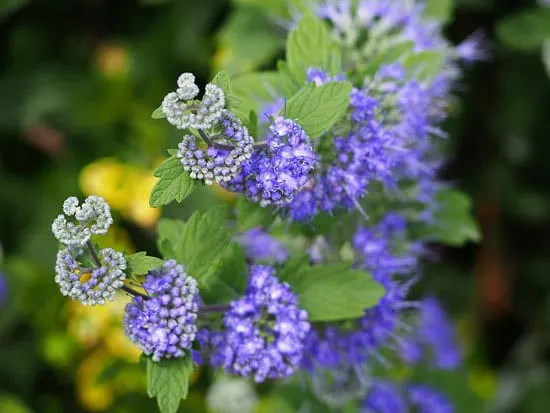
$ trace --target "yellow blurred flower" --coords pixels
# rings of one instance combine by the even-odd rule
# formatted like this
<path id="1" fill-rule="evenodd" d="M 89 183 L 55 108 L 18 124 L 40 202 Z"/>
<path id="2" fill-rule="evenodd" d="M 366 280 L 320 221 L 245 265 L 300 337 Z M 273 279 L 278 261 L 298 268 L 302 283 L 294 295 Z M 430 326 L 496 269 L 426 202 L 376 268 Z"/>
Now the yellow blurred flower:
<path id="1" fill-rule="evenodd" d="M 102 44 L 96 51 L 96 64 L 100 71 L 105 75 L 109 77 L 125 76 L 128 72 L 129 66 L 129 58 L 127 49 L 119 45 L 113 44 Z"/>
<path id="2" fill-rule="evenodd" d="M 478 366 L 473 368 L 473 370 L 469 377 L 469 385 L 471 390 L 480 397 L 487 400 L 491 399 L 495 393 L 497 382 L 497 380 L 495 372 L 486 367 L 482 366 Z"/>
<path id="3" fill-rule="evenodd" d="M 125 334 L 121 323 L 119 327 L 111 330 L 105 337 L 105 346 L 109 354 L 133 363 L 138 363 L 141 353 L 140 349 L 135 345 L 131 341 Z"/>
<path id="4" fill-rule="evenodd" d="M 69 317 L 68 328 L 69 334 L 77 340 L 82 345 L 88 348 L 96 345 L 106 337 L 110 333 L 112 329 L 118 329 L 122 328 L 121 322 L 124 312 L 124 308 L 129 299 L 125 294 L 118 294 L 112 302 L 108 302 L 102 306 L 83 306 L 79 302 L 73 301 L 68 302 L 69 308 Z"/>
<path id="5" fill-rule="evenodd" d="M 98 411 L 105 410 L 112 405 L 114 397 L 112 385 L 108 383 L 97 381 L 100 375 L 109 359 L 109 355 L 100 349 L 98 349 L 87 356 L 80 365 L 77 371 L 77 375 L 76 384 L 78 397 L 81 403 L 89 410 Z"/>
<path id="6" fill-rule="evenodd" d="M 226 44 L 220 42 L 220 43 L 212 59 L 212 63 L 213 65 L 214 71 L 224 70 L 227 66 L 233 55 L 232 49 Z"/>
<path id="7" fill-rule="evenodd" d="M 117 210 L 128 219 L 143 227 L 150 227 L 160 218 L 160 209 L 149 207 L 149 195 L 157 180 L 152 175 L 152 170 L 147 169 L 132 165 L 125 164 L 113 158 L 102 158 L 88 165 L 81 171 L 79 180 L 81 191 L 87 195 L 95 194 L 102 196 L 110 205 L 113 209 Z"/>

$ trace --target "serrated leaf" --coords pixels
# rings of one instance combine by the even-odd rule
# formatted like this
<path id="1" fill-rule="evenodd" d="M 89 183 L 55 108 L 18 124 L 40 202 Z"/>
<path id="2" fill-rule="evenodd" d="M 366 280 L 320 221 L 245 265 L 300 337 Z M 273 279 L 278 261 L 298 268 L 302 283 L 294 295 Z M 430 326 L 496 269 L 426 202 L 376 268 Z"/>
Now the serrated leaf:
<path id="1" fill-rule="evenodd" d="M 231 91 L 231 84 L 229 74 L 225 71 L 221 71 L 212 79 L 211 83 L 221 88 L 227 96 Z"/>
<path id="2" fill-rule="evenodd" d="M 445 23 L 451 19 L 453 13 L 454 7 L 454 0 L 427 0 L 424 10 L 424 16 L 435 19 L 441 23 Z"/>
<path id="3" fill-rule="evenodd" d="M 481 236 L 478 226 L 471 214 L 471 200 L 467 195 L 459 191 L 450 189 L 443 189 L 436 195 L 435 200 L 439 207 L 434 216 L 434 225 L 429 228 L 428 233 L 428 238 L 453 246 L 460 246 L 470 241 L 476 242 L 480 240 Z"/>
<path id="4" fill-rule="evenodd" d="M 347 264 L 331 264 L 314 266 L 298 272 L 286 280 L 298 295 L 301 308 L 307 309 L 310 321 L 333 321 L 358 318 L 364 315 L 365 309 L 375 306 L 384 295 L 384 287 L 373 279 L 368 272 L 348 268 Z"/>
<path id="5" fill-rule="evenodd" d="M 132 255 L 126 256 L 127 268 L 128 273 L 134 275 L 142 275 L 147 273 L 151 270 L 155 269 L 159 267 L 163 264 L 163 260 L 157 257 L 147 256 L 145 252 L 138 252 Z"/>
<path id="6" fill-rule="evenodd" d="M 314 83 L 308 84 L 288 100 L 286 107 L 286 117 L 297 121 L 308 135 L 313 140 L 329 129 L 345 114 L 348 109 L 352 87 L 351 82 L 342 82 L 332 81 L 317 87 Z"/>
<path id="7" fill-rule="evenodd" d="M 200 288 L 207 289 L 212 285 L 226 258 L 225 253 L 231 244 L 231 235 L 224 227 L 227 216 L 226 206 L 220 206 L 204 212 L 196 211 L 187 222 L 176 220 L 161 220 L 158 227 L 159 237 L 159 248 L 166 258 L 173 258 L 186 267 L 186 272 L 197 280 Z"/>
<path id="8" fill-rule="evenodd" d="M 185 227 L 185 222 L 178 219 L 174 219 L 162 218 L 157 225 L 157 232 L 158 236 L 157 241 L 157 246 L 162 255 L 166 259 L 177 259 L 175 247 L 178 243 L 179 238 Z"/>
<path id="9" fill-rule="evenodd" d="M 305 83 L 307 77 L 306 70 L 311 67 L 327 70 L 333 45 L 331 37 L 330 31 L 325 23 L 310 12 L 306 12 L 295 27 L 290 33 L 287 40 L 286 55 L 286 61 L 292 77 L 301 84 Z"/>
<path id="10" fill-rule="evenodd" d="M 164 112 L 162 111 L 162 107 L 159 106 L 157 109 L 155 109 L 151 115 L 151 118 L 156 119 L 161 119 L 166 118 L 166 116 Z"/>
<path id="11" fill-rule="evenodd" d="M 176 156 L 172 155 L 155 169 L 153 173 L 154 176 L 160 178 L 155 185 L 150 196 L 150 203 L 151 207 L 159 207 L 168 204 L 173 201 L 181 202 L 195 191 L 198 185 L 198 181 L 191 178 L 183 168 L 180 161 Z"/>
<path id="12" fill-rule="evenodd" d="M 237 199 L 236 207 L 237 223 L 239 232 L 243 232 L 256 227 L 266 228 L 274 221 L 275 217 L 273 209 L 269 207 L 262 207 L 255 203 L 249 201 L 243 197 Z"/>
<path id="13" fill-rule="evenodd" d="M 539 8 L 524 10 L 508 15 L 497 23 L 496 30 L 497 35 L 501 42 L 512 49 L 526 52 L 535 51 L 543 45 L 544 41 L 550 38 L 550 8 L 544 7 Z"/>
<path id="14" fill-rule="evenodd" d="M 174 359 L 165 359 L 155 362 L 148 358 L 147 361 L 147 389 L 149 397 L 156 397 L 160 413 L 176 413 L 180 404 L 181 400 L 187 398 L 190 376 L 193 371 L 193 363 L 190 353 L 185 356 Z"/>

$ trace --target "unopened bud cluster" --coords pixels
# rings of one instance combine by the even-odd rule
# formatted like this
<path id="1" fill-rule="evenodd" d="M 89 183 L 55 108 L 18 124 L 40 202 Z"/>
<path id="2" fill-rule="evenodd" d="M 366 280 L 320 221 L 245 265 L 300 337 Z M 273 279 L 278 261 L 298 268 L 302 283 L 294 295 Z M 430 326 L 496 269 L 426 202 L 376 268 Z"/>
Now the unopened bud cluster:
<path id="1" fill-rule="evenodd" d="M 105 234 L 113 222 L 108 204 L 101 197 L 93 195 L 85 199 L 80 207 L 77 197 L 70 197 L 66 199 L 63 205 L 64 214 L 60 214 L 54 221 L 52 225 L 52 231 L 54 235 L 65 247 L 58 252 L 56 262 L 56 274 L 55 281 L 59 286 L 62 294 L 80 302 L 85 305 L 102 305 L 114 299 L 117 290 L 123 286 L 126 275 L 127 264 L 123 254 L 110 248 L 105 248 L 96 253 L 90 241 L 91 236 L 97 234 Z M 94 261 L 95 266 L 91 268 L 84 267 L 81 263 L 86 251 L 91 255 L 90 260 Z M 74 217 L 77 223 L 69 222 L 66 217 Z"/>

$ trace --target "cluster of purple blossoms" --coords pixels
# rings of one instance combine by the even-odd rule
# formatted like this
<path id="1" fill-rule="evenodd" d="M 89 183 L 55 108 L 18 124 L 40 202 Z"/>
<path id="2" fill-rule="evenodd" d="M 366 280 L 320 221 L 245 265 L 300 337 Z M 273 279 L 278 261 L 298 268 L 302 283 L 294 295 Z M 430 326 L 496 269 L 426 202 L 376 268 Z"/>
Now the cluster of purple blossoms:
<path id="1" fill-rule="evenodd" d="M 420 310 L 419 319 L 413 334 L 403 339 L 399 344 L 399 352 L 401 357 L 408 363 L 414 365 L 426 358 L 436 367 L 442 369 L 452 369 L 457 367 L 461 361 L 461 352 L 457 342 L 456 334 L 448 317 L 438 300 L 432 297 L 423 300 Z"/>
<path id="2" fill-rule="evenodd" d="M 203 180 L 207 185 L 211 185 L 214 181 L 218 183 L 224 183 L 229 181 L 237 175 L 242 164 L 252 156 L 253 148 L 253 140 L 247 129 L 233 113 L 223 109 L 218 120 L 218 125 L 221 130 L 220 134 L 209 138 L 213 141 L 211 146 L 204 149 L 201 148 L 195 136 L 191 134 L 186 134 L 178 146 L 177 156 L 180 160 L 185 171 L 189 171 L 191 179 Z"/>
<path id="3" fill-rule="evenodd" d="M 283 262 L 287 260 L 289 254 L 285 246 L 275 238 L 268 234 L 267 232 L 260 228 L 253 228 L 239 235 L 238 238 L 239 243 L 244 247 L 245 253 L 247 258 L 252 261 L 266 261 Z"/>
<path id="4" fill-rule="evenodd" d="M 175 358 L 184 356 L 185 352 L 190 350 L 197 331 L 196 322 L 200 299 L 196 280 L 186 274 L 184 267 L 173 260 L 168 260 L 158 269 L 149 273 L 142 285 L 147 294 L 146 296 L 137 295 L 125 308 L 124 325 L 126 334 L 146 355 L 150 355 L 154 361 L 166 358 Z"/>
<path id="5" fill-rule="evenodd" d="M 453 407 L 447 399 L 440 393 L 426 386 L 418 385 L 399 386 L 393 383 L 385 381 L 377 381 L 373 385 L 363 403 L 363 411 L 366 413 L 406 413 L 410 411 L 409 406 L 415 408 L 414 412 L 425 413 L 454 413 Z"/>
<path id="6" fill-rule="evenodd" d="M 284 206 L 291 202 L 298 191 L 303 188 L 306 184 L 311 173 L 317 165 L 317 157 L 307 135 L 296 122 L 277 116 L 268 127 L 265 139 L 266 148 L 257 150 L 248 161 L 243 163 L 240 171 L 236 177 L 226 185 L 226 189 L 243 193 L 251 200 L 263 206 L 271 205 Z"/>
<path id="7" fill-rule="evenodd" d="M 279 281 L 275 275 L 275 271 L 271 266 L 255 265 L 250 268 L 248 284 L 243 297 L 232 302 L 228 311 L 224 314 L 223 323 L 224 330 L 220 332 L 201 330 L 198 336 L 202 346 L 210 352 L 210 363 L 214 366 L 222 366 L 227 373 L 244 376 L 253 376 L 256 382 L 262 382 L 266 379 L 271 379 L 290 376 L 299 368 L 304 352 L 304 342 L 310 327 L 307 312 L 299 308 L 296 296 L 287 284 Z"/>

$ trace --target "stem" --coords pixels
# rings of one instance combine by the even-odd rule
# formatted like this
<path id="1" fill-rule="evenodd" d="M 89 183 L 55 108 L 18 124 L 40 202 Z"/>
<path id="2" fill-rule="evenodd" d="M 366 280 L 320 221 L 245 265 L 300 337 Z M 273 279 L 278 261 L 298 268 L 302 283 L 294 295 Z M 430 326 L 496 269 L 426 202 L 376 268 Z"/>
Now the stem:
<path id="1" fill-rule="evenodd" d="M 199 311 L 201 313 L 223 312 L 227 311 L 231 308 L 230 304 L 215 304 L 213 305 L 204 305 L 200 306 Z"/>
<path id="2" fill-rule="evenodd" d="M 102 266 L 101 262 L 90 240 L 88 240 L 86 244 L 90 252 L 92 259 L 97 266 L 100 267 Z"/>
<path id="3" fill-rule="evenodd" d="M 203 130 L 198 130 L 198 133 L 208 146 L 223 150 L 233 150 L 235 147 L 232 145 L 224 144 L 213 141 Z M 267 142 L 263 141 L 259 142 L 257 142 L 253 144 L 253 148 L 256 149 L 262 149 L 267 147 Z"/>
<path id="4" fill-rule="evenodd" d="M 124 284 L 121 288 L 122 290 L 135 297 L 138 296 L 144 298 L 142 299 L 147 299 L 150 297 L 147 295 L 134 290 L 131 288 L 125 285 Z"/>

